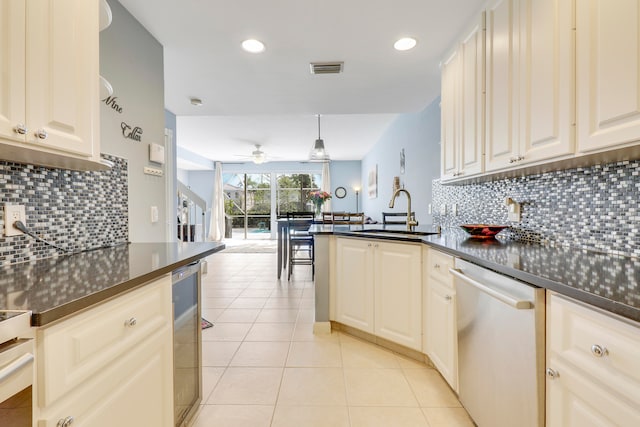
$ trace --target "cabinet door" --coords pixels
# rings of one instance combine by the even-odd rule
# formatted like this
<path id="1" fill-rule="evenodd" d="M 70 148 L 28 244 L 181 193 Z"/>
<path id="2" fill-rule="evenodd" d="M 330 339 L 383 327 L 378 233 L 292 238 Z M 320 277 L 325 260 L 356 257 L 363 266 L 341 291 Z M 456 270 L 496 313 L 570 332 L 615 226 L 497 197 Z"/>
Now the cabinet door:
<path id="1" fill-rule="evenodd" d="M 510 166 L 518 155 L 518 135 L 517 122 L 518 118 L 517 103 L 518 87 L 517 76 L 517 48 L 518 44 L 517 23 L 518 0 L 498 0 L 491 3 L 486 13 L 486 145 L 485 170 L 490 171 Z"/>
<path id="2" fill-rule="evenodd" d="M 550 358 L 546 365 L 558 374 L 553 380 L 547 377 L 546 398 L 546 427 L 572 427 L 637 426 L 640 422 L 640 408 L 634 403 L 598 383 L 591 380 L 588 375 L 575 368 L 570 363 L 565 363 L 560 359 Z"/>
<path id="3" fill-rule="evenodd" d="M 25 117 L 25 8 L 24 2 L 10 1 L 1 1 L 0 6 L 0 77 L 0 126 L 0 137 L 16 141 L 25 141 L 25 136 L 16 132 L 16 127 L 21 124 L 26 126 Z"/>
<path id="4" fill-rule="evenodd" d="M 129 353 L 110 368 L 110 374 L 105 381 L 95 384 L 89 381 L 57 404 L 42 412 L 38 426 L 43 427 L 57 427 L 59 420 L 69 417 L 74 417 L 73 426 L 109 427 L 113 426 L 130 427 L 149 426 L 168 427 L 173 426 L 173 374 L 171 328 L 167 327 L 162 329 L 141 343 L 136 349 Z"/>
<path id="5" fill-rule="evenodd" d="M 640 2 L 632 0 L 579 0 L 576 6 L 576 54 L 578 151 L 587 152 L 618 145 L 637 142 L 640 138 Z"/>
<path id="6" fill-rule="evenodd" d="M 372 255 L 372 245 L 371 241 L 341 238 L 337 240 L 336 251 L 336 321 L 372 334 L 374 333 L 374 291 Z"/>
<path id="7" fill-rule="evenodd" d="M 26 2 L 27 50 L 26 65 L 26 93 L 27 123 L 30 128 L 27 137 L 27 143 L 89 157 L 94 156 L 94 144 L 99 136 L 98 121 L 99 97 L 99 61 L 98 24 L 99 16 L 97 0 L 44 0 Z"/>
<path id="8" fill-rule="evenodd" d="M 427 278 L 426 295 L 426 352 L 438 370 L 453 389 L 457 391 L 457 346 L 455 302 L 455 293 L 452 288 L 441 283 L 431 277 Z"/>
<path id="9" fill-rule="evenodd" d="M 480 18 L 462 41 L 459 49 L 460 53 L 459 65 L 460 71 L 460 102 L 459 113 L 460 117 L 459 158 L 460 173 L 464 176 L 472 175 L 483 172 L 484 160 L 483 156 L 484 152 L 484 67 L 485 47 L 484 14 Z"/>
<path id="10" fill-rule="evenodd" d="M 421 285 L 421 250 L 420 246 L 405 244 L 396 244 L 377 241 L 374 245 L 375 296 L 375 335 L 422 352 Z"/>
<path id="11" fill-rule="evenodd" d="M 574 144 L 574 68 L 573 63 L 574 53 L 573 8 L 574 2 L 570 0 L 521 0 L 519 28 L 520 87 L 519 106 L 519 139 L 520 147 L 518 164 L 531 162 L 571 154 L 575 151 Z"/>
<path id="12" fill-rule="evenodd" d="M 458 118 L 458 110 L 459 105 L 458 96 L 458 52 L 457 50 L 442 64 L 441 99 L 441 179 L 450 179 L 458 176 L 459 163 L 458 142 L 459 133 Z"/>

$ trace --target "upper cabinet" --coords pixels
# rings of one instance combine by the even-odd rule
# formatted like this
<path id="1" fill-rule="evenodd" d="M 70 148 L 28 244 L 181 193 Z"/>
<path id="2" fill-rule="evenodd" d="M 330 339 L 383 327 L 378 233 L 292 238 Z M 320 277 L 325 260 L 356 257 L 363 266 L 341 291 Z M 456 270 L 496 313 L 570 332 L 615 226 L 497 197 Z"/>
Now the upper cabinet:
<path id="1" fill-rule="evenodd" d="M 473 25 L 461 40 L 452 54 L 442 65 L 442 95 L 441 99 L 442 123 L 441 135 L 442 141 L 442 178 L 447 179 L 478 174 L 483 171 L 484 123 L 484 51 L 485 47 L 484 14 Z"/>
<path id="2" fill-rule="evenodd" d="M 4 77 L 0 82 L 0 144 L 3 159 L 41 165 L 84 169 L 91 168 L 89 163 L 99 161 L 99 56 L 98 27 L 99 19 L 98 0 L 56 0 L 40 1 L 28 0 L 24 2 L 3 2 L 0 6 L 0 70 Z"/>
<path id="3" fill-rule="evenodd" d="M 487 81 L 486 100 L 487 121 L 486 134 L 486 171 L 492 171 L 572 154 L 574 150 L 573 27 L 573 2 L 560 0 L 500 0 L 491 4 L 486 13 L 487 41 L 486 66 Z"/>
<path id="4" fill-rule="evenodd" d="M 484 38 L 479 31 L 466 32 L 442 65 L 442 181 L 482 176 L 490 177 L 539 172 L 638 158 L 640 134 L 640 2 L 631 0 L 491 0 L 484 13 Z M 478 102 L 478 94 L 484 94 L 484 102 Z M 479 131 L 484 138 L 476 137 Z"/>
<path id="5" fill-rule="evenodd" d="M 631 0 L 580 0 L 576 6 L 577 42 L 576 59 L 578 146 L 578 152 L 588 152 L 636 143 L 640 137 L 640 2 Z"/>

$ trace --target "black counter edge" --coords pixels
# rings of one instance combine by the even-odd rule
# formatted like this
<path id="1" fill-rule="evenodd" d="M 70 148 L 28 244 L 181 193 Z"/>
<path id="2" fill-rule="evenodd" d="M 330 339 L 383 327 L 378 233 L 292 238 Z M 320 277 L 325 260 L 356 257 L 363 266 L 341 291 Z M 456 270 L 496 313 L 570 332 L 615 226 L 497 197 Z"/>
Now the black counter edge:
<path id="1" fill-rule="evenodd" d="M 222 250 L 227 246 L 223 244 L 218 246 L 152 271 L 148 273 L 110 287 L 102 291 L 93 293 L 82 298 L 40 313 L 33 313 L 31 317 L 31 326 L 36 327 L 42 327 L 68 316 L 74 314 L 92 306 L 108 300 L 121 294 L 135 289 L 147 283 L 173 271 L 178 268 L 206 257 Z"/>

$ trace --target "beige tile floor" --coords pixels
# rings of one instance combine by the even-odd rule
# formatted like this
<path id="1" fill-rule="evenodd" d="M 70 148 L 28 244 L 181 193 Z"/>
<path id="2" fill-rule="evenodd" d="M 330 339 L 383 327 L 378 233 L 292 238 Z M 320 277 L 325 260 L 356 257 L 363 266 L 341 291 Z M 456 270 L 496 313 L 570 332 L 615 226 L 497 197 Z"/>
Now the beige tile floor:
<path id="1" fill-rule="evenodd" d="M 379 426 L 410 427 L 416 426 L 439 427 L 474 426 L 454 394 L 435 370 L 405 357 L 343 333 L 335 332 L 329 335 L 314 335 L 312 331 L 314 315 L 314 290 L 309 267 L 296 266 L 291 282 L 276 279 L 276 254 L 221 253 L 209 257 L 208 275 L 203 276 L 203 316 L 215 325 L 203 332 L 203 405 L 193 425 L 197 427 L 375 427 Z"/>

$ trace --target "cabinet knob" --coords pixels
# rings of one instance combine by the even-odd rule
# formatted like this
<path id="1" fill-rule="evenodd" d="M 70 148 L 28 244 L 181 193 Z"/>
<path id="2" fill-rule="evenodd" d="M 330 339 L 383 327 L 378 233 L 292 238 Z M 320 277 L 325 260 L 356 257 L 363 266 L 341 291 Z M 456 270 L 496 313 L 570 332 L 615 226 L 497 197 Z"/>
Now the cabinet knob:
<path id="1" fill-rule="evenodd" d="M 559 373 L 556 370 L 549 368 L 546 369 L 546 374 L 548 378 L 553 379 L 555 379 L 559 377 Z"/>
<path id="2" fill-rule="evenodd" d="M 452 296 L 451 295 L 447 295 L 443 298 L 447 301 L 451 301 L 452 300 Z"/>
<path id="3" fill-rule="evenodd" d="M 128 327 L 132 327 L 136 326 L 137 322 L 137 320 L 134 316 L 126 321 L 125 322 L 125 326 Z"/>
<path id="4" fill-rule="evenodd" d="M 43 129 L 39 129 L 39 130 L 35 132 L 36 137 L 42 140 L 46 140 L 48 137 L 48 133 Z"/>
<path id="5" fill-rule="evenodd" d="M 372 245 L 373 244 L 369 243 L 368 242 L 367 247 L 371 247 Z"/>
<path id="6" fill-rule="evenodd" d="M 16 134 L 24 135 L 26 134 L 28 130 L 26 126 L 24 124 L 20 123 L 19 124 L 18 123 L 14 129 L 14 132 L 18 133 Z"/>
<path id="7" fill-rule="evenodd" d="M 440 265 L 436 263 L 436 264 L 433 265 L 434 269 L 439 269 L 440 267 Z"/>
<path id="8" fill-rule="evenodd" d="M 68 427 L 72 425 L 74 421 L 74 419 L 72 416 L 68 416 L 68 417 L 59 420 L 56 426 L 57 427 Z"/>
<path id="9" fill-rule="evenodd" d="M 525 157 L 523 156 L 518 156 L 516 159 L 516 161 L 521 161 L 525 159 Z"/>
<path id="10" fill-rule="evenodd" d="M 591 348 L 591 350 L 592 354 L 596 357 L 602 357 L 607 355 L 608 354 L 608 350 L 606 348 L 596 344 L 594 344 Z"/>

